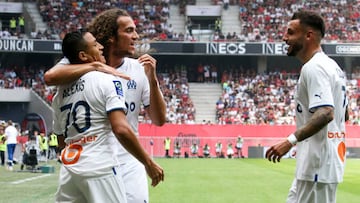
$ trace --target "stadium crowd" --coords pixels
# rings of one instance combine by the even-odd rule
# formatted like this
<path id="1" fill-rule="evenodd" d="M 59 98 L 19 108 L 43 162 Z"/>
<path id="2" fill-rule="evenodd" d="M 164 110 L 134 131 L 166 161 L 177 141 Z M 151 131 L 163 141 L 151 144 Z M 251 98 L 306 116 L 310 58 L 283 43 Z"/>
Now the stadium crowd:
<path id="1" fill-rule="evenodd" d="M 271 72 L 267 74 L 258 74 L 252 71 L 242 72 L 232 70 L 228 72 L 226 70 L 222 75 L 222 83 L 223 92 L 216 104 L 216 119 L 219 124 L 236 124 L 279 125 L 291 125 L 295 124 L 295 115 L 296 107 L 294 101 L 294 94 L 298 76 L 298 73 L 282 72 Z M 349 120 L 348 124 L 356 125 L 360 124 L 359 106 L 360 102 L 360 67 L 357 67 L 355 71 L 349 76 L 347 82 L 347 97 L 349 101 L 348 107 L 349 113 Z"/>
<path id="2" fill-rule="evenodd" d="M 340 41 L 344 42 L 360 40 L 359 28 L 360 24 L 359 2 L 354 0 L 342 0 L 320 1 L 322 0 L 310 1 L 293 0 L 277 1 L 273 0 L 263 1 L 248 1 L 240 0 L 238 1 L 229 1 L 230 5 L 239 5 L 239 18 L 243 28 L 239 34 L 227 34 L 224 39 L 228 40 L 247 41 L 280 41 L 288 19 L 293 12 L 303 8 L 307 9 L 320 10 L 328 23 L 327 28 L 331 31 L 327 33 L 325 40 L 332 42 Z M 119 7 L 125 9 L 132 15 L 139 30 L 143 38 L 163 40 L 182 40 L 186 39 L 183 33 L 176 33 L 172 30 L 172 26 L 166 22 L 170 16 L 170 4 L 178 4 L 180 9 L 180 14 L 185 14 L 185 9 L 186 5 L 193 5 L 197 2 L 184 0 L 172 1 L 168 0 L 160 1 L 151 0 L 147 1 L 138 0 L 134 1 L 125 0 L 120 2 L 116 1 L 74 2 L 57 1 L 41 1 L 39 5 L 39 9 L 44 20 L 48 25 L 50 34 L 58 34 L 61 36 L 68 31 L 85 27 L 88 22 L 99 12 L 112 7 Z M 212 4 L 224 4 L 223 1 L 214 0 Z M 219 33 L 220 37 L 226 34 Z"/>
<path id="3" fill-rule="evenodd" d="M 186 67 L 182 66 L 173 68 L 168 72 L 158 74 L 158 77 L 162 93 L 167 104 L 167 122 L 171 123 L 184 124 L 182 123 L 190 124 L 195 123 L 195 108 L 189 96 L 189 86 L 187 82 L 187 74 Z M 21 67 L 15 66 L 11 68 L 0 68 L 0 88 L 5 88 L 9 89 L 20 88 L 32 89 L 48 103 L 51 104 L 53 96 L 56 92 L 56 88 L 51 86 L 46 86 L 44 80 L 44 74 L 45 70 L 44 68 L 28 67 Z M 143 109 L 140 118 L 140 122 L 150 122 L 150 118 L 146 115 Z"/>
<path id="4" fill-rule="evenodd" d="M 330 0 L 326 1 L 318 0 L 313 1 L 291 0 L 278 1 L 276 0 L 260 0 L 256 1 L 234 0 L 213 0 L 212 4 L 230 5 L 239 7 L 239 19 L 243 30 L 235 30 L 231 33 L 222 33 L 221 30 L 214 33 L 213 39 L 218 41 L 267 42 L 281 41 L 283 32 L 286 27 L 286 23 L 294 11 L 301 9 L 311 9 L 321 12 L 327 23 L 328 31 L 324 39 L 328 43 L 343 42 L 360 42 L 360 2 L 356 0 Z M 179 5 L 180 15 L 185 15 L 186 5 L 196 5 L 196 0 L 136 0 L 110 1 L 106 0 L 94 1 L 63 1 L 59 0 L 47 1 L 38 1 L 38 7 L 43 20 L 47 23 L 48 29 L 43 31 L 35 30 L 29 34 L 29 38 L 40 39 L 61 39 L 65 33 L 77 29 L 84 28 L 89 21 L 98 13 L 104 10 L 114 7 L 122 8 L 128 11 L 133 18 L 140 34 L 143 39 L 175 41 L 194 40 L 185 33 L 174 31 L 172 25 L 167 22 L 170 17 L 170 5 Z M 3 27 L 0 34 L 0 38 L 7 38 L 16 37 L 19 35 L 12 32 L 7 28 Z"/>
<path id="5" fill-rule="evenodd" d="M 50 33 L 59 35 L 61 40 L 65 33 L 84 28 L 91 20 L 95 15 L 103 11 L 114 7 L 121 8 L 128 11 L 128 12 L 133 18 L 139 33 L 143 39 L 168 39 L 168 33 L 172 33 L 171 26 L 166 23 L 170 15 L 169 10 L 169 0 L 158 1 L 154 0 L 147 1 L 139 0 L 108 1 L 104 0 L 100 1 L 67 1 L 55 0 L 53 1 L 39 1 L 39 10 L 44 22 L 47 22 Z"/>
<path id="6" fill-rule="evenodd" d="M 298 76 L 297 73 L 281 71 L 271 72 L 264 74 L 259 74 L 254 70 L 240 71 L 236 69 L 229 69 L 218 73 L 221 81 L 218 85 L 222 85 L 222 93 L 219 97 L 218 101 L 214 101 L 214 108 L 216 108 L 216 118 L 217 124 L 272 125 L 281 125 L 294 124 L 295 107 L 293 97 Z M 167 123 L 180 124 L 195 124 L 196 107 L 189 96 L 188 73 L 188 68 L 183 65 L 179 65 L 158 74 L 159 83 L 167 105 Z M 43 77 L 46 68 L 24 67 L 20 68 L 16 66 L 10 68 L 0 68 L 0 88 L 31 88 L 46 101 L 50 104 L 53 96 L 56 91 L 54 87 L 46 86 Z M 357 67 L 352 74 L 348 75 L 347 90 L 347 95 L 349 99 L 349 110 L 350 120 L 348 123 L 354 125 L 360 125 L 360 93 L 359 89 L 360 85 L 360 67 Z M 143 109 L 139 119 L 140 123 L 149 123 L 150 119 Z"/>
<path id="7" fill-rule="evenodd" d="M 319 11 L 325 19 L 328 31 L 324 39 L 327 42 L 360 42 L 360 35 L 359 31 L 360 27 L 360 12 L 359 8 L 360 2 L 356 0 L 329 0 L 325 1 L 321 0 L 308 1 L 296 0 L 285 0 L 281 1 L 273 0 L 265 0 L 251 1 L 241 0 L 237 1 L 233 0 L 232 1 L 228 1 L 230 5 L 239 5 L 239 20 L 241 21 L 242 29 L 239 33 L 234 30 L 234 34 L 217 33 L 214 37 L 220 37 L 220 40 L 240 41 L 249 42 L 257 42 L 261 41 L 266 42 L 282 41 L 282 34 L 287 25 L 286 23 L 294 12 L 300 9 L 305 9 Z M 225 1 L 217 0 L 213 0 L 213 4 L 224 4 Z"/>

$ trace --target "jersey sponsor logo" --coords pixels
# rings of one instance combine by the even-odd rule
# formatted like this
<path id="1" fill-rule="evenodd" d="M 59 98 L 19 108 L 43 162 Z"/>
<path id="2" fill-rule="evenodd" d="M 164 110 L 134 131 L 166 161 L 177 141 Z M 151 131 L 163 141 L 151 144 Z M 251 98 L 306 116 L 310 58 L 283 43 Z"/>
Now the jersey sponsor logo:
<path id="1" fill-rule="evenodd" d="M 130 89 L 136 89 L 136 87 L 137 85 L 135 80 L 129 80 L 127 83 L 127 88 Z"/>
<path id="2" fill-rule="evenodd" d="M 88 135 L 90 136 L 85 136 L 80 138 L 80 139 L 75 140 L 71 140 L 67 146 L 62 150 L 61 154 L 61 158 L 62 162 L 66 165 L 74 164 L 77 163 L 83 150 L 83 149 L 82 145 L 84 144 L 91 143 L 96 141 L 98 136 L 96 135 Z"/>
<path id="3" fill-rule="evenodd" d="M 346 133 L 344 132 L 328 132 L 328 137 L 329 139 L 338 138 L 345 138 L 346 137 Z"/>
<path id="4" fill-rule="evenodd" d="M 321 101 L 322 97 L 322 93 L 318 94 L 314 94 L 314 96 L 319 98 Z"/>
<path id="5" fill-rule="evenodd" d="M 302 108 L 300 104 L 298 104 L 297 107 L 297 111 L 300 113 L 302 113 Z"/>
<path id="6" fill-rule="evenodd" d="M 123 96 L 123 90 L 122 85 L 120 81 L 113 81 L 117 95 L 122 96 Z"/>
<path id="7" fill-rule="evenodd" d="M 75 143 L 80 144 L 84 144 L 96 141 L 96 140 L 98 136 L 96 135 L 92 135 L 88 136 L 82 137 L 79 139 L 75 140 L 71 140 L 69 144 L 70 145 Z"/>
<path id="8" fill-rule="evenodd" d="M 340 142 L 338 146 L 338 155 L 340 159 L 343 163 L 345 162 L 346 152 L 346 146 L 344 142 Z"/>
<path id="9" fill-rule="evenodd" d="M 61 157 L 62 163 L 66 165 L 74 164 L 77 163 L 80 157 L 81 153 L 83 150 L 82 145 L 72 144 L 62 150 Z"/>

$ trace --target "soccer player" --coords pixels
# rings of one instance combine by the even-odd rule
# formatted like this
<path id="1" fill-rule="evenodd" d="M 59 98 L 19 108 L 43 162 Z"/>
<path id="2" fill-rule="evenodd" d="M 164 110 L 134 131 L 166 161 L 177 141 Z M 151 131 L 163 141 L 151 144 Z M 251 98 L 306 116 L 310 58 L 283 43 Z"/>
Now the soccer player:
<path id="1" fill-rule="evenodd" d="M 63 164 L 60 171 L 59 186 L 56 196 L 56 202 L 126 202 L 126 197 L 124 185 L 119 173 L 118 162 L 114 155 L 112 147 L 114 141 L 119 142 L 135 157 L 144 164 L 150 177 L 155 185 L 163 180 L 163 170 L 150 157 L 141 146 L 127 121 L 125 113 L 126 109 L 125 102 L 124 81 L 112 75 L 93 71 L 82 76 L 72 83 L 59 86 L 53 101 L 54 117 L 54 134 L 64 135 L 66 146 L 62 151 L 61 158 Z M 66 34 L 63 43 L 63 54 L 73 64 L 91 62 L 95 60 L 104 61 L 102 54 L 103 45 L 99 44 L 90 32 L 74 32 Z"/>
<path id="2" fill-rule="evenodd" d="M 113 72 L 100 64 L 88 64 L 76 65 L 76 70 L 70 65 L 66 65 L 63 63 L 58 64 L 45 73 L 45 80 L 48 85 L 63 84 L 70 83 L 84 74 L 88 72 L 96 69 L 114 74 L 119 74 L 116 72 L 122 72 L 132 77 L 125 86 L 127 90 L 126 97 L 126 102 L 128 109 L 127 118 L 134 131 L 138 136 L 138 118 L 142 104 L 149 115 L 153 124 L 160 126 L 164 124 L 166 120 L 166 105 L 159 87 L 158 80 L 156 76 L 156 60 L 148 54 L 143 55 L 136 59 L 129 58 L 128 56 L 134 56 L 136 43 L 139 39 L 139 35 L 136 31 L 136 27 L 132 19 L 127 12 L 121 9 L 110 9 L 99 14 L 92 22 L 89 26 L 89 30 L 104 47 L 104 55 L 108 65 L 119 70 Z M 148 186 L 146 172 L 143 165 L 127 152 L 121 145 L 117 145 L 116 152 L 121 164 L 121 172 L 125 184 L 128 203 L 149 202 Z M 153 181 L 152 186 L 156 185 Z"/>
<path id="3" fill-rule="evenodd" d="M 270 147 L 266 152 L 266 157 L 269 161 L 280 162 L 281 157 L 287 153 L 294 145 L 297 145 L 296 160 L 297 158 L 295 177 L 287 199 L 288 203 L 318 202 L 331 203 L 336 202 L 336 193 L 338 183 L 342 182 L 343 178 L 345 158 L 345 127 L 347 103 L 346 92 L 345 75 L 336 62 L 327 56 L 321 49 L 321 40 L 324 36 L 325 32 L 325 22 L 319 14 L 309 11 L 301 11 L 293 14 L 283 38 L 288 46 L 287 55 L 294 56 L 300 60 L 303 64 L 298 82 L 295 96 L 296 104 L 296 131 L 288 136 L 284 141 Z"/>

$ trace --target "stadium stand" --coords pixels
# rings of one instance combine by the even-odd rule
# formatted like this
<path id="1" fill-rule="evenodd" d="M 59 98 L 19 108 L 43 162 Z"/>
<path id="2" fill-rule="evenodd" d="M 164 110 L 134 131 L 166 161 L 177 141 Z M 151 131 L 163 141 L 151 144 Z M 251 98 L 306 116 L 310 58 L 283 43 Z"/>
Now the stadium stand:
<path id="1" fill-rule="evenodd" d="M 295 108 L 293 99 L 294 91 L 298 75 L 293 73 L 285 72 L 271 72 L 267 74 L 258 74 L 254 71 L 241 72 L 235 71 L 224 71 L 221 76 L 222 93 L 219 97 L 218 101 L 213 101 L 216 109 L 216 124 L 272 125 L 294 125 Z M 183 66 L 178 66 L 173 69 L 158 74 L 161 89 L 167 104 L 167 123 L 178 124 L 195 124 L 196 108 L 189 95 L 189 88 L 187 71 L 187 67 Z M 9 68 L 0 68 L 0 88 L 5 88 L 9 89 L 18 88 L 31 88 L 47 102 L 51 104 L 52 98 L 55 92 L 55 88 L 46 86 L 43 79 L 45 68 L 24 67 L 20 68 L 16 66 Z M 360 125 L 360 93 L 359 89 L 360 83 L 360 69 L 356 69 L 350 76 L 347 84 L 349 104 L 350 125 Z M 139 121 L 142 123 L 150 123 L 150 120 L 143 109 Z"/>
<path id="2" fill-rule="evenodd" d="M 160 39 L 166 40 L 167 38 L 169 27 L 167 24 L 167 20 L 169 16 L 169 3 L 166 1 L 157 1 L 153 0 L 147 1 L 138 0 L 132 1 L 127 0 L 123 1 L 85 1 L 73 2 L 56 0 L 54 1 L 41 1 L 39 4 L 39 10 L 43 19 L 47 24 L 51 33 L 60 35 L 60 39 L 67 32 L 86 27 L 86 24 L 98 13 L 104 10 L 115 7 L 121 8 L 127 10 L 134 20 L 141 38 Z"/>
<path id="3" fill-rule="evenodd" d="M 186 5 L 197 5 L 201 3 L 194 0 L 139 0 L 109 1 L 105 0 L 93 1 L 81 1 L 75 2 L 56 0 L 51 1 L 45 0 L 40 1 L 25 1 L 28 2 L 36 2 L 38 9 L 43 21 L 47 24 L 47 29 L 43 30 L 32 30 L 27 32 L 27 37 L 18 32 L 11 31 L 9 26 L 11 17 L 17 19 L 22 15 L 18 14 L 2 14 L 2 26 L 0 38 L 21 38 L 25 37 L 37 39 L 54 39 L 61 38 L 66 32 L 85 27 L 88 22 L 98 13 L 104 10 L 114 7 L 122 8 L 128 11 L 133 17 L 138 28 L 138 31 L 143 38 L 162 41 L 181 40 L 188 40 L 195 41 L 187 36 L 184 28 L 180 30 L 175 30 L 169 22 L 171 15 L 178 15 L 170 12 L 170 8 L 173 4 L 179 7 L 179 15 L 186 15 Z M 310 9 L 320 11 L 328 23 L 327 27 L 329 31 L 325 37 L 325 41 L 334 43 L 337 42 L 360 42 L 360 36 L 359 32 L 360 24 L 360 2 L 356 0 L 331 0 L 327 1 L 317 0 L 313 1 L 291 0 L 278 1 L 274 0 L 259 1 L 229 0 L 229 7 L 238 9 L 238 19 L 241 26 L 241 30 L 232 30 L 226 29 L 225 33 L 213 31 L 213 35 L 211 40 L 219 41 L 260 42 L 268 42 L 281 41 L 283 31 L 290 16 L 295 11 L 301 9 Z M 229 12 L 225 7 L 222 0 L 211 0 L 210 5 L 222 5 L 224 9 L 224 13 Z M 21 31 L 18 27 L 17 31 Z"/>
<path id="4" fill-rule="evenodd" d="M 239 0 L 239 19 L 241 20 L 243 27 L 239 40 L 244 41 L 267 41 L 269 42 L 281 40 L 283 31 L 286 27 L 286 23 L 294 11 L 301 9 L 307 9 L 320 11 L 328 24 L 327 23 L 327 28 L 329 31 L 325 37 L 325 40 L 331 42 L 341 42 L 358 41 L 360 40 L 359 29 L 360 16 L 359 9 L 359 1 L 346 0 L 338 1 L 333 0 L 329 1 L 320 1 L 322 0 L 310 1 L 287 0 L 283 1 L 249 1 Z"/>

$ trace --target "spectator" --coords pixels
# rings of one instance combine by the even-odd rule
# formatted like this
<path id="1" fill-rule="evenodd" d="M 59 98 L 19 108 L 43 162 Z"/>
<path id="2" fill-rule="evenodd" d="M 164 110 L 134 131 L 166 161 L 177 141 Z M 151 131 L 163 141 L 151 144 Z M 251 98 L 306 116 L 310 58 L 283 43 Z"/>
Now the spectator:
<path id="1" fill-rule="evenodd" d="M 229 143 L 227 147 L 227 156 L 228 158 L 232 158 L 234 154 L 232 143 Z"/>
<path id="2" fill-rule="evenodd" d="M 19 134 L 18 130 L 17 130 L 12 121 L 13 120 L 8 120 L 7 125 L 7 126 L 5 129 L 5 138 L 7 142 L 8 163 L 8 167 L 7 169 L 11 171 L 13 170 L 14 158 L 14 154 L 17 143 L 17 137 Z"/>
<path id="3" fill-rule="evenodd" d="M 186 25 L 190 36 L 193 36 L 192 32 L 193 26 L 193 24 L 191 18 L 188 17 L 188 19 Z"/>
<path id="4" fill-rule="evenodd" d="M 170 158 L 171 157 L 169 153 L 171 144 L 171 140 L 168 136 L 164 141 L 165 156 L 166 158 Z"/>
<path id="5" fill-rule="evenodd" d="M 209 81 L 210 83 L 210 70 L 211 72 L 210 67 L 207 63 L 205 66 L 204 64 L 204 82 L 208 83 Z"/>
<path id="6" fill-rule="evenodd" d="M 203 155 L 205 158 L 209 158 L 210 156 L 210 146 L 206 143 L 203 148 Z"/>
<path id="7" fill-rule="evenodd" d="M 192 157 L 197 157 L 198 155 L 198 151 L 199 147 L 198 147 L 197 143 L 193 143 L 190 148 L 191 153 Z"/>
<path id="8" fill-rule="evenodd" d="M 48 138 L 45 134 L 44 132 L 40 132 L 40 140 L 39 138 L 40 144 L 41 156 L 41 160 L 46 161 L 49 148 Z"/>
<path id="9" fill-rule="evenodd" d="M 17 29 L 17 22 L 15 18 L 16 17 L 12 17 L 9 21 L 9 23 L 10 31 L 11 35 L 15 35 L 17 31 L 16 27 Z"/>
<path id="10" fill-rule="evenodd" d="M 5 156 L 7 142 L 6 144 L 6 138 L 4 132 L 4 128 L 1 124 L 0 127 L 0 152 L 1 166 L 4 166 L 5 164 Z"/>
<path id="11" fill-rule="evenodd" d="M 237 156 L 239 158 L 244 158 L 243 153 L 242 155 L 243 140 L 242 136 L 239 135 L 236 141 L 236 148 L 237 152 L 236 150 Z"/>
<path id="12" fill-rule="evenodd" d="M 217 67 L 213 64 L 211 66 L 211 79 L 213 83 L 217 83 L 218 81 Z"/>
<path id="13" fill-rule="evenodd" d="M 18 24 L 20 29 L 20 33 L 23 34 L 25 34 L 25 20 L 23 16 L 22 15 L 18 17 Z"/>
<path id="14" fill-rule="evenodd" d="M 175 158 L 179 158 L 181 154 L 181 146 L 179 142 L 180 141 L 176 141 L 174 148 L 174 153 L 173 153 Z"/>
<path id="15" fill-rule="evenodd" d="M 216 155 L 217 158 L 221 158 L 223 155 L 222 148 L 222 144 L 219 140 L 215 145 L 215 149 Z"/>
<path id="16" fill-rule="evenodd" d="M 226 11 L 228 9 L 229 5 L 229 0 L 223 0 L 223 7 Z"/>
<path id="17" fill-rule="evenodd" d="M 58 157 L 58 142 L 57 135 L 52 132 L 51 132 L 48 137 L 49 137 L 49 148 L 48 159 L 57 159 Z"/>
<path id="18" fill-rule="evenodd" d="M 220 18 L 217 18 L 215 21 L 215 32 L 219 33 L 220 35 L 222 27 L 222 22 Z"/>

